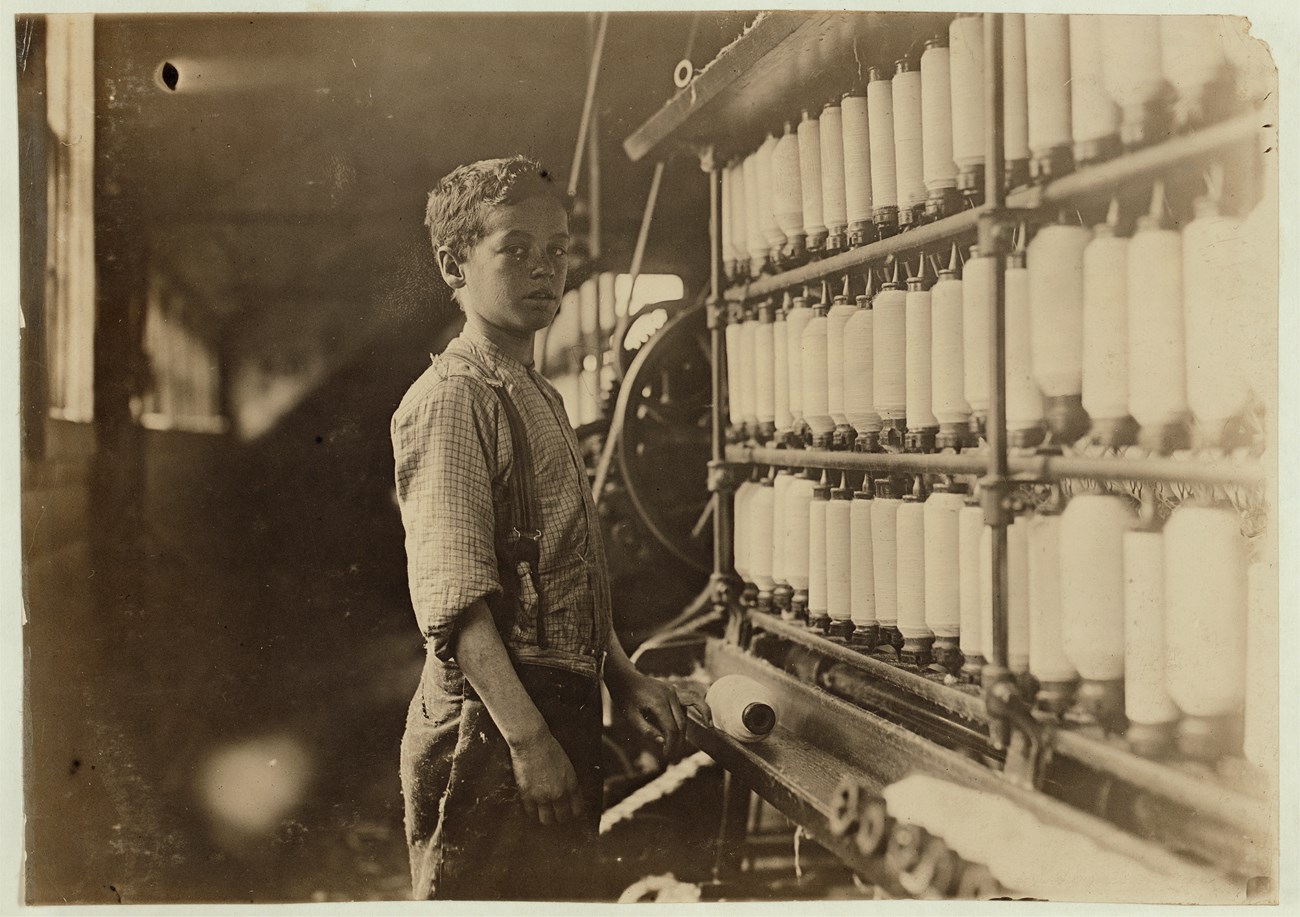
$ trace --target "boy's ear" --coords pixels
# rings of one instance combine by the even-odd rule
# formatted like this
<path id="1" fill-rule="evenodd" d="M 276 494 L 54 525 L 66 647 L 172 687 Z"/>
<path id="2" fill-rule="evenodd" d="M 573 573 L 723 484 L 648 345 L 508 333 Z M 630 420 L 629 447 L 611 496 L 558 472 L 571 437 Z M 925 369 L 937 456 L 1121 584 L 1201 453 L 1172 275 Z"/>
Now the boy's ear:
<path id="1" fill-rule="evenodd" d="M 440 246 L 435 254 L 439 270 L 445 283 L 455 291 L 465 286 L 466 281 L 463 269 L 455 254 L 446 246 Z"/>

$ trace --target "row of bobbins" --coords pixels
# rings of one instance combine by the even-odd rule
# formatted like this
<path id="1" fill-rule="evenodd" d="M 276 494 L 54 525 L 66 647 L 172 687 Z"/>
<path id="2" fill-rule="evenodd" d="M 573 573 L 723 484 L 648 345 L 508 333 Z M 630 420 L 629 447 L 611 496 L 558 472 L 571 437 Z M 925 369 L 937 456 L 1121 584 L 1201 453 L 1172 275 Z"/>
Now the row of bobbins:
<path id="1" fill-rule="evenodd" d="M 1137 507 L 1127 497 L 1081 490 L 1068 499 L 1055 487 L 1044 501 L 1022 500 L 1008 532 L 1008 665 L 1048 715 L 1080 719 L 1126 734 L 1135 752 L 1163 756 L 1177 743 L 1183 754 L 1206 760 L 1241 752 L 1261 767 L 1276 754 L 1276 704 L 1268 690 L 1276 624 L 1270 579 L 1263 565 L 1253 562 L 1237 511 L 1205 495 L 1186 501 L 1161 520 L 1152 501 Z M 734 569 L 746 585 L 743 603 L 807 625 L 851 646 L 926 671 L 976 683 L 993 637 L 991 535 L 975 496 L 964 485 L 940 475 L 927 490 L 922 476 L 865 475 L 858 487 L 822 472 L 757 471 L 735 493 Z"/>
<path id="2" fill-rule="evenodd" d="M 1159 454 L 1189 447 L 1224 448 L 1251 444 L 1251 424 L 1242 421 L 1271 388 L 1269 362 L 1258 357 L 1269 332 L 1275 209 L 1266 196 L 1244 217 L 1223 212 L 1223 169 L 1215 164 L 1206 173 L 1203 191 L 1171 204 L 1161 183 L 1154 184 L 1147 213 L 1125 215 L 1115 199 L 1103 221 L 1089 229 L 1074 210 L 1030 235 L 1025 225 L 1005 271 L 1007 427 L 1013 447 L 1072 446 L 1085 436 L 1106 447 L 1142 444 Z M 840 449 L 929 451 L 973 446 L 982 438 L 990 397 L 988 320 L 995 261 L 972 246 L 964 262 L 956 244 L 943 256 L 897 262 L 879 289 L 870 270 L 863 293 L 853 296 L 850 276 L 833 299 L 824 281 L 819 297 L 806 288 L 780 302 L 733 303 L 726 332 L 731 439 Z"/>
<path id="3" fill-rule="evenodd" d="M 722 173 L 722 245 L 727 277 L 734 281 L 792 267 L 810 258 L 859 246 L 982 200 L 984 175 L 984 52 L 981 14 L 955 17 L 945 35 L 931 36 L 917 61 L 905 56 L 889 70 L 871 66 L 865 83 L 787 123 L 752 152 L 731 160 Z M 1238 61 L 1243 43 L 1235 20 L 1220 16 L 1004 14 L 1004 145 L 1007 187 L 1049 179 L 1165 137 L 1170 131 L 1197 128 L 1263 91 L 1250 80 L 1251 66 Z"/>

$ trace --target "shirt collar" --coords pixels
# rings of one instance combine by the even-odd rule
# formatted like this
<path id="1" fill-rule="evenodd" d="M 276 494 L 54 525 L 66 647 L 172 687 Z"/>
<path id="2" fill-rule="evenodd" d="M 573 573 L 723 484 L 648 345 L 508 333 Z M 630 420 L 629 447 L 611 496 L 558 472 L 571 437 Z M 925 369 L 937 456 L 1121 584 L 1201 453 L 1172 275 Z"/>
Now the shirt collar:
<path id="1" fill-rule="evenodd" d="M 462 330 L 460 335 L 464 340 L 490 360 L 492 365 L 519 372 L 526 372 L 531 368 L 510 355 L 503 349 L 479 331 L 467 325 Z"/>

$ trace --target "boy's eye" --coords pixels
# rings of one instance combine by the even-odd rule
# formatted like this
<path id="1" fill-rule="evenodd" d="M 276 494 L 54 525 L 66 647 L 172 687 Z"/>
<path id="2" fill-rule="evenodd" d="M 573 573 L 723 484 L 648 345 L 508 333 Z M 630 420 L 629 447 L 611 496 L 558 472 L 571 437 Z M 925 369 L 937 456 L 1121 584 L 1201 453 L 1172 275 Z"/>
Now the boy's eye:
<path id="1" fill-rule="evenodd" d="M 556 257 L 565 257 L 568 253 L 567 247 L 560 245 L 552 246 L 552 254 Z"/>

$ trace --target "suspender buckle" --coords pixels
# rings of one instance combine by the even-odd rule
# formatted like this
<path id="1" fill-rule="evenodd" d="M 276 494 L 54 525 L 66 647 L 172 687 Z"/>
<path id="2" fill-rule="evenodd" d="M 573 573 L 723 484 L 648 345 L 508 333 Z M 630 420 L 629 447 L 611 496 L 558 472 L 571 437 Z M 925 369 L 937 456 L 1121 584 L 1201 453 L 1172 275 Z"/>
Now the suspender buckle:
<path id="1" fill-rule="evenodd" d="M 522 562 L 526 563 L 531 571 L 537 571 L 540 561 L 540 548 L 541 530 L 520 531 L 518 527 L 512 526 L 508 536 L 508 541 L 515 563 Z"/>

